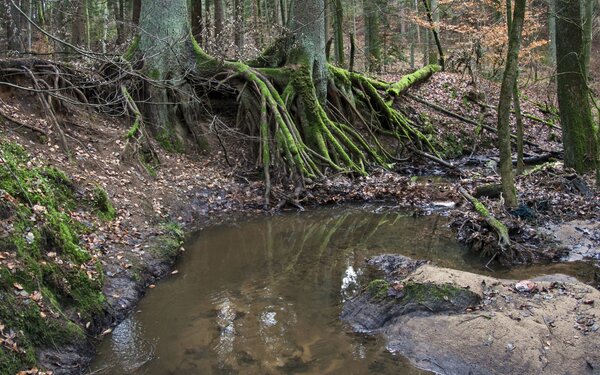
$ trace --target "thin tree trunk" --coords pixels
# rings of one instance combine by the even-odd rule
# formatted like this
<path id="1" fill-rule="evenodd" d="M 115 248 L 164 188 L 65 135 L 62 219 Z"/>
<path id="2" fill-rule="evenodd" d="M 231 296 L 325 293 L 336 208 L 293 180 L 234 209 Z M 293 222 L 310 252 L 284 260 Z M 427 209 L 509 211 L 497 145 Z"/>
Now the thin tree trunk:
<path id="1" fill-rule="evenodd" d="M 498 110 L 498 145 L 500 156 L 500 172 L 502 183 L 502 189 L 505 205 L 510 208 L 516 207 L 518 203 L 512 168 L 512 156 L 510 140 L 510 109 L 518 67 L 518 58 L 525 12 L 526 0 L 515 0 L 515 7 L 511 25 L 507 59 L 501 89 Z"/>
<path id="2" fill-rule="evenodd" d="M 591 50 L 593 31 L 593 8 L 594 0 L 581 0 L 582 5 L 583 25 L 583 42 L 582 51 L 583 69 L 586 80 L 589 80 L 590 74 L 590 64 Z"/>
<path id="3" fill-rule="evenodd" d="M 364 23 L 365 33 L 365 49 L 367 70 L 372 71 L 378 71 L 380 67 L 381 53 L 381 48 L 379 34 L 379 17 L 377 5 L 374 1 L 369 1 L 365 0 L 363 3 Z"/>
<path id="4" fill-rule="evenodd" d="M 123 5 L 123 0 L 111 0 L 111 5 L 112 11 L 114 15 L 116 25 L 117 37 L 115 43 L 118 45 L 122 44 L 125 40 L 124 22 Z"/>
<path id="5" fill-rule="evenodd" d="M 253 32 L 255 44 L 257 49 L 261 50 L 263 46 L 263 37 L 262 39 L 263 32 L 262 28 L 261 7 L 261 0 L 253 0 L 253 12 L 254 34 Z"/>
<path id="6" fill-rule="evenodd" d="M 225 38 L 224 33 L 224 15 L 223 0 L 214 0 L 214 31 L 215 47 L 218 52 L 225 52 L 223 47 L 224 47 Z"/>
<path id="7" fill-rule="evenodd" d="M 243 0 L 234 0 L 234 31 L 235 29 L 234 38 L 234 42 L 236 46 L 238 55 L 241 55 L 244 47 L 245 21 L 244 18 L 244 4 Z"/>
<path id="8" fill-rule="evenodd" d="M 550 59 L 552 66 L 556 65 L 556 0 L 548 0 L 548 23 L 549 53 Z"/>
<path id="9" fill-rule="evenodd" d="M 520 104 L 518 84 L 518 79 L 519 75 L 517 66 L 517 72 L 515 76 L 515 81 L 513 87 L 513 104 L 515 115 L 517 134 L 517 174 L 519 175 L 523 173 L 525 168 L 524 161 L 524 154 L 523 139 L 524 135 L 523 122 Z M 512 23 L 512 0 L 506 0 L 507 26 L 508 32 L 508 36 L 510 39 Z"/>
<path id="10" fill-rule="evenodd" d="M 343 24 L 343 9 L 341 0 L 334 0 L 334 26 L 335 48 L 335 59 L 336 63 L 340 66 L 345 66 L 345 60 Z"/>

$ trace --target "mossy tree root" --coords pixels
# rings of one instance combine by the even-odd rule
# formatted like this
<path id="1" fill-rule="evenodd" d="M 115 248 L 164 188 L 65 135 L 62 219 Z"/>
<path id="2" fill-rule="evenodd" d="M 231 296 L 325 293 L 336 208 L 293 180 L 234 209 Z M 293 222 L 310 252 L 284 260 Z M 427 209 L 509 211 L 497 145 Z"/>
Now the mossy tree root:
<path id="1" fill-rule="evenodd" d="M 253 67 L 245 63 L 217 60 L 205 53 L 192 38 L 196 59 L 196 70 L 199 75 L 215 77 L 237 88 L 239 92 L 239 105 L 238 121 L 245 120 L 245 130 L 259 136 L 257 165 L 262 168 L 268 191 L 270 186 L 271 170 L 302 178 L 323 177 L 327 170 L 366 175 L 369 166 L 376 165 L 387 169 L 391 168 L 394 157 L 393 153 L 385 149 L 378 137 L 391 136 L 416 148 L 434 152 L 435 148 L 407 117 L 393 107 L 389 101 L 387 91 L 397 86 L 329 65 L 329 86 L 327 104 L 322 104 L 318 99 L 311 74 L 308 68 L 302 65 L 275 67 Z M 418 79 L 408 78 L 401 83 L 406 87 L 425 78 L 420 71 Z M 437 70 L 434 65 L 426 68 L 428 76 Z"/>

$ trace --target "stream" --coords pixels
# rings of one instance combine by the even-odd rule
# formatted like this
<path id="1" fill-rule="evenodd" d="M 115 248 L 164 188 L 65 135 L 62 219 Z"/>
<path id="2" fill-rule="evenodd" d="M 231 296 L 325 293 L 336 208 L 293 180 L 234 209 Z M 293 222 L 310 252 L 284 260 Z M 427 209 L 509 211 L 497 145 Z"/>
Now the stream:
<path id="1" fill-rule="evenodd" d="M 389 352 L 383 338 L 353 333 L 338 319 L 343 301 L 354 296 L 365 273 L 364 258 L 384 253 L 398 253 L 417 259 L 427 259 L 439 266 L 518 279 L 552 273 L 570 274 L 585 282 L 593 276 L 592 267 L 583 262 L 564 263 L 491 271 L 482 269 L 485 260 L 471 254 L 457 242 L 442 212 L 414 217 L 411 212 L 388 207 L 370 206 L 325 208 L 303 213 L 293 213 L 257 218 L 211 227 L 189 236 L 185 253 L 176 264 L 177 274 L 162 281 L 141 300 L 136 313 L 117 326 L 98 346 L 98 354 L 92 366 L 94 373 L 109 374 L 425 374 L 400 355 Z"/>

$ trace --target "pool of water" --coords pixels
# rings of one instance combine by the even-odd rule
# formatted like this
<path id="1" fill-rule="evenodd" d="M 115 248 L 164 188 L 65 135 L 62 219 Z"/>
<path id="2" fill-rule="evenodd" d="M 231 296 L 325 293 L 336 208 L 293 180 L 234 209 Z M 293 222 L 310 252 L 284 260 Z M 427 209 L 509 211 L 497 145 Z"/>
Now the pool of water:
<path id="1" fill-rule="evenodd" d="M 484 273 L 481 265 L 487 261 L 471 255 L 457 243 L 445 217 L 437 214 L 415 217 L 411 213 L 390 208 L 370 207 L 328 208 L 306 213 L 285 214 L 212 227 L 190 236 L 186 246 L 187 251 L 177 264 L 178 274 L 163 281 L 140 302 L 137 312 L 118 326 L 100 344 L 92 370 L 104 374 L 423 374 L 402 357 L 385 350 L 385 344 L 380 337 L 354 334 L 339 319 L 342 303 L 359 289 L 365 258 L 382 253 L 398 253 L 420 259 L 428 259 L 441 266 Z M 559 272 L 585 277 L 585 265 L 570 264 L 565 266 L 542 266 L 495 273 L 497 277 L 520 277 Z"/>

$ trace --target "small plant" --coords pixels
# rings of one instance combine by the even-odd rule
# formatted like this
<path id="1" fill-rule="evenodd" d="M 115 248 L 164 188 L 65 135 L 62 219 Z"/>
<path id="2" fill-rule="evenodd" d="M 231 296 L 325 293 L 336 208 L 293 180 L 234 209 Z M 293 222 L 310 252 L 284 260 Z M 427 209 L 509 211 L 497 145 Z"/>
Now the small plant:
<path id="1" fill-rule="evenodd" d="M 99 217 L 103 219 L 108 221 L 113 220 L 116 216 L 116 211 L 111 202 L 106 191 L 100 186 L 95 186 L 92 192 L 92 202 L 94 206 Z"/>

